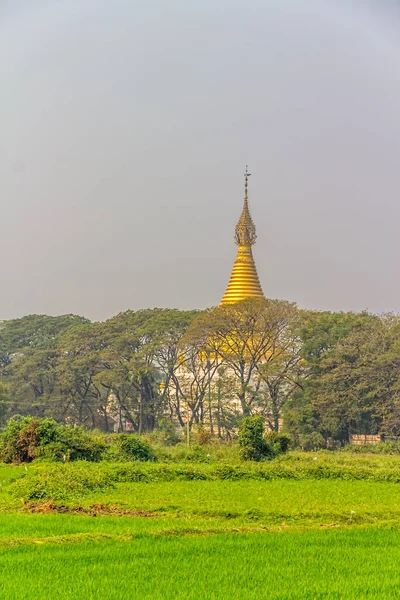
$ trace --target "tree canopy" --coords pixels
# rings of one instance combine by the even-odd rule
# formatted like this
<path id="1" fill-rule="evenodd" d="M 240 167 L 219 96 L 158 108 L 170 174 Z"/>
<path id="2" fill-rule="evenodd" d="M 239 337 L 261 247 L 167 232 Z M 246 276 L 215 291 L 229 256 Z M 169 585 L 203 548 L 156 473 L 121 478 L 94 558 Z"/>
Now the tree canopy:
<path id="1" fill-rule="evenodd" d="M 129 429 L 141 433 L 166 424 L 176 429 L 204 425 L 215 435 L 228 437 L 236 432 L 242 418 L 254 414 L 262 414 L 270 431 L 282 429 L 289 431 L 300 446 L 314 447 L 345 443 L 354 432 L 400 436 L 400 319 L 393 315 L 374 315 L 367 313 L 338 313 L 303 311 L 291 302 L 258 298 L 202 311 L 184 311 L 168 309 L 152 309 L 123 312 L 104 322 L 93 323 L 83 317 L 67 315 L 57 317 L 33 315 L 0 323 L 0 424 L 15 415 L 30 415 L 108 431 Z"/>

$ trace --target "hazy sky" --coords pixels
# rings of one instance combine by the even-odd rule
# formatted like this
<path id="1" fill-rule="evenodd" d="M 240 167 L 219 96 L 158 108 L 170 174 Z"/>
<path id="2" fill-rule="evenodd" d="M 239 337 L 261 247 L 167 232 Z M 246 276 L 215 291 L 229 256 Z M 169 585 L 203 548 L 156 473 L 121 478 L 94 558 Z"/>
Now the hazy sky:
<path id="1" fill-rule="evenodd" d="M 395 0 L 147 0 L 0 0 L 0 320 L 32 313 L 75 313 L 101 320 L 122 310 L 152 307 L 202 308 L 218 303 L 226 287 L 236 252 L 232 234 L 242 206 L 244 165 L 250 164 L 250 203 L 259 236 L 254 252 L 265 295 L 297 301 L 301 307 L 338 310 L 400 311 L 400 11 Z"/>

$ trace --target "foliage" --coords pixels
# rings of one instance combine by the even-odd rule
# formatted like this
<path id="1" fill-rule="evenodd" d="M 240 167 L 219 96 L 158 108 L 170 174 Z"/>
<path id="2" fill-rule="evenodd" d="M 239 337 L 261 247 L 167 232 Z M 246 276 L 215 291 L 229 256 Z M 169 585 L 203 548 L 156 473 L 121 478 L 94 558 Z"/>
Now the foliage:
<path id="1" fill-rule="evenodd" d="M 351 481 L 400 483 L 400 460 L 399 456 L 370 455 L 346 453 L 331 453 L 326 451 L 306 454 L 291 453 L 280 455 L 273 461 L 231 463 L 194 460 L 188 455 L 179 462 L 166 463 L 150 461 L 146 462 L 137 462 L 114 463 L 104 461 L 99 463 L 81 462 L 74 462 L 57 465 L 45 464 L 34 464 L 29 466 L 28 473 L 22 471 L 19 478 L 9 485 L 9 490 L 15 498 L 22 498 L 26 501 L 39 500 L 69 500 L 88 496 L 94 491 L 113 490 L 115 485 L 133 483 L 149 483 L 195 481 L 277 481 L 281 480 L 302 481 L 327 480 L 341 482 Z M 189 450 L 195 454 L 198 450 L 194 449 Z M 199 447 L 199 452 L 205 451 Z"/>
<path id="2" fill-rule="evenodd" d="M 157 444 L 163 446 L 175 446 L 183 441 L 183 434 L 182 429 L 177 426 L 171 419 L 163 418 L 158 422 L 158 427 L 151 432 L 144 435 L 150 444 Z"/>
<path id="3" fill-rule="evenodd" d="M 251 460 L 258 461 L 266 459 L 270 459 L 287 452 L 292 442 L 290 435 L 276 431 L 271 431 L 266 435 L 264 435 L 264 428 L 265 424 L 264 419 L 260 414 L 244 418 L 240 425 L 238 442 L 241 450 L 241 456 L 243 460 Z"/>
<path id="4" fill-rule="evenodd" d="M 54 317 L 45 315 L 30 315 L 23 318 L 0 322 L 0 357 L 2 357 L 2 362 L 0 363 L 3 367 L 10 362 L 12 356 L 28 348 L 41 348 L 50 346 L 56 339 L 59 333 L 79 323 L 88 323 L 88 319 L 74 315 L 66 315 Z"/>
<path id="5" fill-rule="evenodd" d="M 238 442 L 241 449 L 241 457 L 245 460 L 250 460 L 259 461 L 267 458 L 271 458 L 275 455 L 272 445 L 268 444 L 264 437 L 264 418 L 260 415 L 256 415 L 247 417 L 241 422 L 239 432 Z"/>
<path id="6" fill-rule="evenodd" d="M 221 363 L 227 367 L 229 372 L 233 373 L 236 381 L 235 394 L 240 403 L 242 415 L 249 416 L 253 407 L 260 407 L 266 415 L 271 428 L 278 429 L 281 409 L 292 389 L 297 386 L 302 368 L 301 357 L 300 330 L 302 321 L 300 312 L 294 304 L 285 301 L 257 298 L 250 298 L 231 305 L 223 305 L 202 314 L 193 322 L 184 339 L 187 344 L 198 347 L 212 366 L 212 359 L 219 358 L 215 367 L 216 372 Z"/>
<path id="7" fill-rule="evenodd" d="M 34 417 L 108 433 L 129 431 L 146 436 L 156 445 L 177 444 L 184 440 L 188 428 L 192 442 L 208 446 L 214 438 L 229 441 L 236 438 L 240 421 L 251 414 L 263 415 L 269 429 L 290 433 L 294 446 L 305 449 L 336 448 L 348 443 L 352 434 L 380 434 L 393 438 L 400 437 L 400 319 L 392 315 L 377 316 L 366 313 L 338 313 L 303 311 L 290 302 L 267 299 L 249 299 L 202 312 L 156 309 L 123 312 L 102 323 L 91 323 L 86 319 L 72 315 L 53 317 L 34 315 L 0 323 L 0 427 L 17 415 Z M 101 440 L 97 440 L 98 449 L 86 450 L 82 432 L 70 452 L 64 439 L 53 440 L 35 450 L 35 426 L 23 433 L 26 438 L 12 460 L 31 460 L 36 457 L 60 459 L 101 454 Z"/>
<path id="8" fill-rule="evenodd" d="M 398 441 L 388 441 L 377 444 L 370 444 L 368 443 L 360 445 L 346 445 L 343 451 L 350 452 L 356 454 L 375 454 L 400 455 L 400 440 Z"/>
<path id="9" fill-rule="evenodd" d="M 81 460 L 97 462 L 103 458 L 106 450 L 105 442 L 101 436 L 90 434 L 81 427 L 72 428 L 67 426 L 59 426 L 57 430 L 57 435 L 55 440 L 47 445 L 41 444 L 39 449 L 38 456 L 52 460 L 74 461 Z"/>
<path id="10" fill-rule="evenodd" d="M 121 459 L 131 461 L 145 461 L 154 460 L 154 454 L 150 445 L 146 440 L 142 439 L 135 435 L 129 434 L 117 434 L 111 438 L 111 443 L 110 456 L 115 460 Z"/>
<path id="11" fill-rule="evenodd" d="M 286 433 L 281 433 L 277 431 L 270 431 L 265 437 L 267 443 L 271 445 L 276 455 L 287 452 L 292 444 L 292 439 L 290 435 Z"/>
<path id="12" fill-rule="evenodd" d="M 179 443 L 173 446 L 169 446 L 155 445 L 154 450 L 157 460 L 161 462 L 171 462 L 176 463 L 184 461 L 194 462 L 209 463 L 219 462 L 226 463 L 235 463 L 240 462 L 240 457 L 239 448 L 237 443 L 227 443 L 214 438 L 209 443 L 202 445 L 195 443 L 191 443 L 189 447 L 186 443 Z"/>
<path id="13" fill-rule="evenodd" d="M 397 399 L 400 386 L 398 367 L 400 356 L 400 327 L 398 317 L 391 315 L 375 316 L 364 312 L 359 314 L 349 313 L 308 313 L 302 333 L 302 354 L 308 374 L 302 385 L 290 398 L 284 410 L 285 429 L 291 433 L 299 446 L 310 449 L 311 445 L 330 447 L 347 444 L 352 433 L 373 434 L 379 433 L 393 436 L 400 435 L 400 406 Z M 324 438 L 324 444 L 319 436 L 319 442 L 315 433 Z"/>
<path id="14" fill-rule="evenodd" d="M 78 460 L 97 461 L 101 459 L 105 450 L 105 445 L 103 440 L 97 436 L 89 434 L 80 427 L 74 428 L 59 424 L 50 419 L 40 420 L 31 416 L 18 419 L 10 419 L 0 437 L 0 457 L 3 462 L 10 463 L 30 462 L 36 458 L 45 458 L 51 460 L 58 460 L 69 461 Z"/>
<path id="15" fill-rule="evenodd" d="M 6 418 L 11 398 L 10 397 L 10 386 L 0 381 L 0 425 L 4 423 L 5 418 Z"/>
<path id="16" fill-rule="evenodd" d="M 196 443 L 200 445 L 200 446 L 204 446 L 211 442 L 211 434 L 209 430 L 205 428 L 203 424 L 200 424 L 195 427 L 193 432 L 192 435 L 192 439 L 194 439 Z"/>
<path id="17" fill-rule="evenodd" d="M 42 469 L 33 476 L 25 477 L 18 479 L 15 483 L 11 485 L 13 492 L 26 500 L 39 500 L 52 498 L 56 500 L 64 500 L 75 497 L 83 496 L 95 490 L 99 490 L 112 487 L 114 480 L 107 469 L 87 469 L 78 463 L 78 468 L 72 469 L 67 465 L 50 466 Z"/>
<path id="18" fill-rule="evenodd" d="M 14 463 L 24 462 L 28 462 L 35 458 L 35 450 L 38 443 L 36 430 L 39 422 L 29 417 L 21 418 L 11 419 L 7 424 L 1 436 L 0 443 L 0 456 L 2 461 L 7 463 L 16 462 Z"/>
<path id="19" fill-rule="evenodd" d="M 299 439 L 299 444 L 301 449 L 305 451 L 313 451 L 321 449 L 325 447 L 326 445 L 325 441 L 321 433 L 315 431 L 308 433 L 304 434 L 300 434 Z"/>

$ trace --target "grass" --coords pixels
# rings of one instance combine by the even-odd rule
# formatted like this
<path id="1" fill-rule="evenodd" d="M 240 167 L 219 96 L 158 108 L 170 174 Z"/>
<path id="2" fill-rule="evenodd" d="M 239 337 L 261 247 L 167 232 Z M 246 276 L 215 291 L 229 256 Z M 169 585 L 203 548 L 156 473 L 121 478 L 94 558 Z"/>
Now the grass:
<path id="1" fill-rule="evenodd" d="M 397 599 L 400 580 L 398 568 L 400 557 L 400 534 L 394 530 L 372 530 L 260 534 L 244 535 L 232 534 L 207 537 L 159 537 L 143 536 L 136 539 L 96 541 L 82 540 L 78 543 L 67 545 L 48 545 L 29 544 L 0 551 L 0 596 L 9 600 L 46 600 L 89 599 L 120 600 L 124 598 L 145 599 L 216 599 L 332 600 Z"/>
<path id="2" fill-rule="evenodd" d="M 263 482 L 245 481 L 218 481 L 166 482 L 150 484 L 132 483 L 121 483 L 107 493 L 95 492 L 81 499 L 55 503 L 44 502 L 30 503 L 23 507 L 20 500 L 16 506 L 21 509 L 17 511 L 12 506 L 0 513 L 0 540 L 14 539 L 23 540 L 32 537 L 64 536 L 70 534 L 99 532 L 105 535 L 128 535 L 133 536 L 146 532 L 153 534 L 196 532 L 268 531 L 293 529 L 367 525 L 392 526 L 400 522 L 400 485 L 362 481 L 284 481 Z"/>
<path id="3" fill-rule="evenodd" d="M 0 483 L 4 484 L 15 478 L 22 476 L 25 472 L 25 466 L 15 466 L 0 464 Z"/>
<path id="4" fill-rule="evenodd" d="M 0 467 L 0 598 L 24 600 L 70 599 L 79 600 L 106 600 L 175 598 L 202 599 L 329 599 L 398 598 L 400 540 L 400 457 L 311 453 L 295 454 L 262 465 L 230 464 L 83 464 L 55 465 L 35 464 L 25 467 Z M 41 497 L 28 497 L 32 490 L 40 490 Z"/>
<path id="5" fill-rule="evenodd" d="M 67 501 L 89 495 L 94 491 L 106 491 L 114 488 L 119 483 L 130 482 L 153 483 L 175 481 L 190 481 L 257 480 L 261 481 L 286 480 L 356 480 L 400 483 L 400 457 L 374 456 L 362 455 L 358 456 L 339 454 L 320 453 L 307 455 L 295 454 L 284 456 L 269 462 L 246 464 L 214 463 L 208 464 L 198 463 L 102 463 L 38 464 L 28 467 L 27 472 L 21 471 L 9 488 L 14 497 L 22 498 L 26 501 L 45 500 Z M 4 503 L 0 497 L 0 507 Z"/>

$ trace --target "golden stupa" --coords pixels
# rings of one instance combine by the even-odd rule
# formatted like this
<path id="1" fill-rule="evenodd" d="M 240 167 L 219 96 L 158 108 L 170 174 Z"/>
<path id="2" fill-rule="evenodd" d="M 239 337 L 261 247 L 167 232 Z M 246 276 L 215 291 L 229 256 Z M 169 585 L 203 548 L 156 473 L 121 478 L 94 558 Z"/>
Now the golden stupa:
<path id="1" fill-rule="evenodd" d="M 242 213 L 236 226 L 235 233 L 235 241 L 238 247 L 237 257 L 234 263 L 230 279 L 226 290 L 220 304 L 223 305 L 235 303 L 247 298 L 256 297 L 264 297 L 253 256 L 252 251 L 252 247 L 256 240 L 256 231 L 254 223 L 250 214 L 248 202 L 248 179 L 250 175 L 247 170 L 246 165 L 244 203 Z"/>

